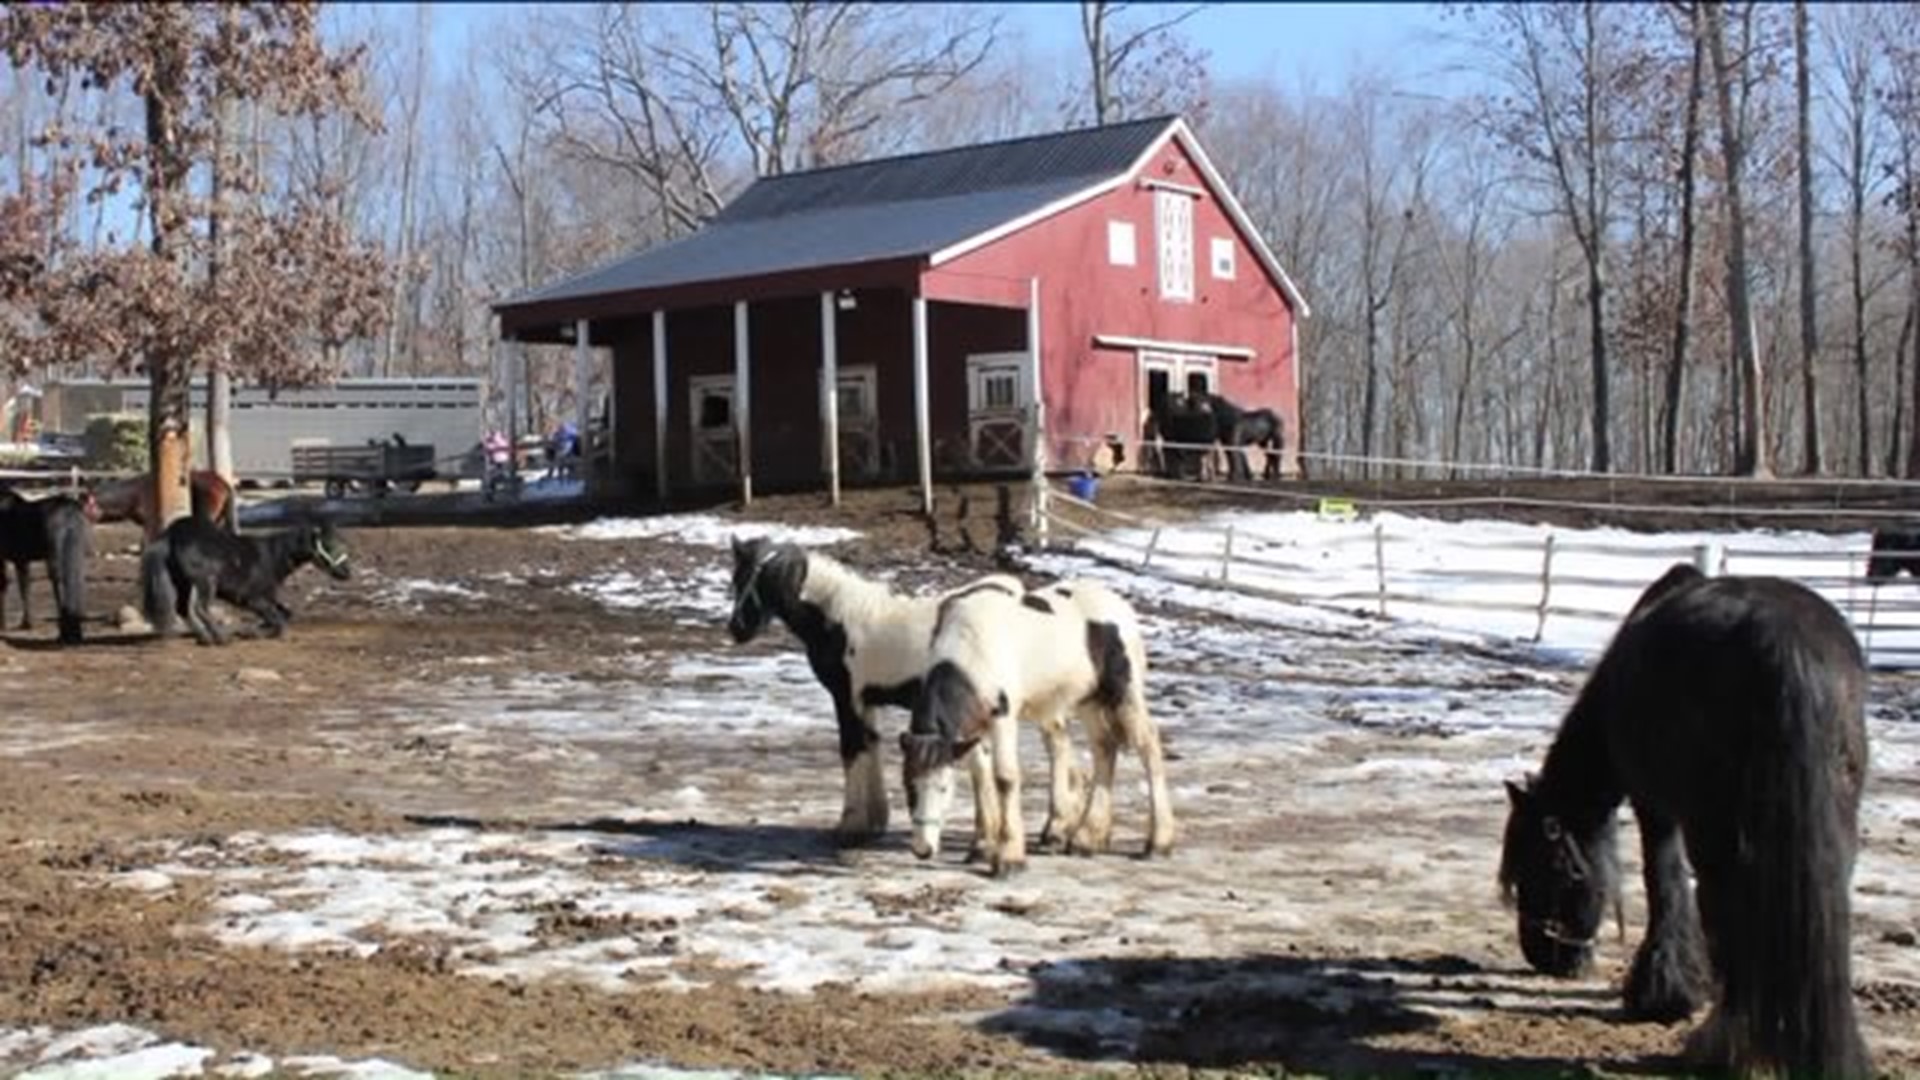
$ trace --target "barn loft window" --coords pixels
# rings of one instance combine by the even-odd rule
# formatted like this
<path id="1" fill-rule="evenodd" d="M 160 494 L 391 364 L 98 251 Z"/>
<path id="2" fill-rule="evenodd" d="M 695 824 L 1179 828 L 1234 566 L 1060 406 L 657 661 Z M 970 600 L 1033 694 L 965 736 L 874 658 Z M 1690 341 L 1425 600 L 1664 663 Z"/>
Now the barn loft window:
<path id="1" fill-rule="evenodd" d="M 1119 221 L 1108 221 L 1109 259 L 1111 265 L 1120 266 L 1136 266 L 1136 238 L 1135 227 L 1131 222 Z"/>
<path id="2" fill-rule="evenodd" d="M 1235 279 L 1235 247 L 1232 239 L 1225 237 L 1213 237 L 1210 242 L 1210 262 L 1212 275 L 1215 279 L 1230 280 Z"/>
<path id="3" fill-rule="evenodd" d="M 1160 298 L 1171 300 L 1192 300 L 1194 295 L 1194 242 L 1192 224 L 1192 197 L 1172 190 L 1160 189 L 1155 191 L 1155 208 L 1158 239 Z"/>

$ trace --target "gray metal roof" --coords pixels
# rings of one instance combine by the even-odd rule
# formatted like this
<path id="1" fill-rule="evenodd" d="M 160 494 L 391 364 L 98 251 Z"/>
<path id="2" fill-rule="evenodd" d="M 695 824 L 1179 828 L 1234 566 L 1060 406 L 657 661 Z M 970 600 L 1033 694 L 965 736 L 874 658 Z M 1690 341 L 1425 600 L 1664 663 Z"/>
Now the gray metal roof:
<path id="1" fill-rule="evenodd" d="M 929 254 L 981 233 L 1127 171 L 1175 121 L 1165 117 L 761 178 L 698 232 L 506 300 L 497 306 L 507 307 Z"/>

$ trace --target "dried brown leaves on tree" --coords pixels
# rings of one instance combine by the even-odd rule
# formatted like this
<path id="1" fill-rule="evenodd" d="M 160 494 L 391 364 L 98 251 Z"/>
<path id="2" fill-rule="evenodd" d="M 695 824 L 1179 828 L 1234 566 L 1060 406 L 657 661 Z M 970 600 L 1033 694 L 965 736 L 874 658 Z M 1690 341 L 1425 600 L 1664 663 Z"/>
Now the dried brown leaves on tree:
<path id="1" fill-rule="evenodd" d="M 28 209 L 0 212 L 0 258 L 12 251 L 19 213 L 57 222 L 68 198 L 103 199 L 121 191 L 136 192 L 149 244 L 84 249 L 56 229 L 35 234 L 51 241 L 28 289 L 16 287 L 3 298 L 11 308 L 0 327 L 0 352 L 15 371 L 78 361 L 124 372 L 158 364 L 180 369 L 178 379 L 228 356 L 237 375 L 260 381 L 293 382 L 323 377 L 320 346 L 379 331 L 385 311 L 364 299 L 390 282 L 379 256 L 316 202 L 286 200 L 263 188 L 237 154 L 222 161 L 224 196 L 217 207 L 198 180 L 216 159 L 216 110 L 223 104 L 252 101 L 287 116 L 344 111 L 370 123 L 358 91 L 358 53 L 329 53 L 317 32 L 318 5 L 294 3 L 234 6 L 168 4 L 8 5 L 0 11 L 0 48 L 15 67 L 36 71 L 54 88 L 70 82 L 97 94 L 131 93 L 144 103 L 143 130 L 80 125 L 48 129 L 39 141 L 66 176 L 86 174 L 84 189 L 50 190 L 44 199 L 14 199 Z M 213 257 L 206 223 L 218 216 L 221 239 L 218 280 L 206 271 Z"/>

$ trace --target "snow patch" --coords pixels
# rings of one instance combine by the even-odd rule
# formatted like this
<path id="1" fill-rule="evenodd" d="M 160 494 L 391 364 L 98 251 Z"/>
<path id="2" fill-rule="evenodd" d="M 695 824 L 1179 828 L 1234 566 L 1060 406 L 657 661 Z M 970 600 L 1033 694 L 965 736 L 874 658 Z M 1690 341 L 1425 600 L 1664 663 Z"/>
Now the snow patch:
<path id="1" fill-rule="evenodd" d="M 785 525 L 759 521 L 734 521 L 707 514 L 676 514 L 633 518 L 606 518 L 579 525 L 544 527 L 542 531 L 577 540 L 607 540 L 660 539 L 687 545 L 723 549 L 729 546 L 730 538 L 746 539 L 763 538 L 806 546 L 825 546 L 857 539 L 862 535 L 857 531 L 838 527 Z"/>

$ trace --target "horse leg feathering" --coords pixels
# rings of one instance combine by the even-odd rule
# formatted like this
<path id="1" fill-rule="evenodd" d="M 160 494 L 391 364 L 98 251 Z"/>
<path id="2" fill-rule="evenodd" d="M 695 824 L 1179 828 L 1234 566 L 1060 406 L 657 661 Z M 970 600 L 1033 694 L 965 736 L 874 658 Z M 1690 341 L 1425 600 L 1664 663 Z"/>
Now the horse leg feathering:
<path id="1" fill-rule="evenodd" d="M 163 537 L 146 546 L 141 557 L 142 602 L 143 614 L 155 633 L 163 636 L 172 633 L 174 619 L 179 601 L 168 564 L 170 557 L 170 541 Z"/>

